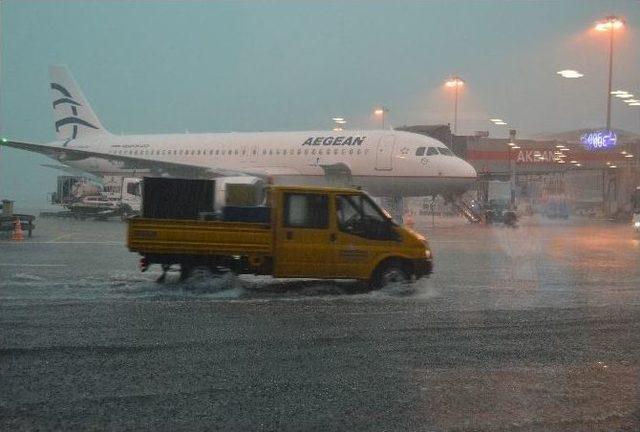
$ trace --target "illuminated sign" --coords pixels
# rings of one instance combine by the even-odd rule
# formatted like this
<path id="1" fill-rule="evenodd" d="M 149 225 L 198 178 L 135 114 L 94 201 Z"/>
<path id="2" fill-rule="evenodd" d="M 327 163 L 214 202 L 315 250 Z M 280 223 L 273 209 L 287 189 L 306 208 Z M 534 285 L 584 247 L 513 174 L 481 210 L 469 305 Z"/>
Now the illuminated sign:
<path id="1" fill-rule="evenodd" d="M 617 142 L 617 136 L 614 131 L 608 130 L 599 130 L 586 133 L 580 137 L 580 142 L 589 150 L 608 150 L 616 146 Z"/>
<path id="2" fill-rule="evenodd" d="M 518 164 L 545 164 L 557 162 L 557 157 L 554 150 L 550 149 L 543 149 L 537 150 L 532 149 L 528 150 L 520 150 L 511 157 L 515 157 L 515 162 Z"/>

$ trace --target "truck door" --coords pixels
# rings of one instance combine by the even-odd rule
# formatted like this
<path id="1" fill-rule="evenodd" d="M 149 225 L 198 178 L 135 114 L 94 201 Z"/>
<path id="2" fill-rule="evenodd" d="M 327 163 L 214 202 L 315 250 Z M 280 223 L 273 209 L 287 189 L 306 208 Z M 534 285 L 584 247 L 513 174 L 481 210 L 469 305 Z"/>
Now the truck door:
<path id="1" fill-rule="evenodd" d="M 276 245 L 274 277 L 331 277 L 333 272 L 332 259 L 332 253 L 334 246 L 331 240 L 329 212 L 329 195 L 325 193 L 299 192 L 291 192 L 283 191 L 282 204 L 277 222 L 275 241 Z"/>
<path id="2" fill-rule="evenodd" d="M 376 170 L 392 170 L 392 159 L 395 142 L 395 136 L 383 136 L 378 143 L 376 157 Z"/>
<path id="3" fill-rule="evenodd" d="M 335 198 L 336 227 L 334 259 L 336 271 L 346 278 L 369 278 L 373 264 L 378 261 L 378 257 L 387 253 L 397 245 L 398 237 L 388 219 L 369 198 L 363 195 L 349 194 L 337 194 Z"/>

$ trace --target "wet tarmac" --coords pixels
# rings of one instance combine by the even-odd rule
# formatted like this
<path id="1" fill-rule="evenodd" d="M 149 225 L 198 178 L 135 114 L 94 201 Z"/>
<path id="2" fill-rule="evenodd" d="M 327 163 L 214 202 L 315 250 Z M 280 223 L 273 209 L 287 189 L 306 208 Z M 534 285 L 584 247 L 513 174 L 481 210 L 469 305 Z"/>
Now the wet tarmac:
<path id="1" fill-rule="evenodd" d="M 435 254 L 436 274 L 411 286 L 364 293 L 352 282 L 282 281 L 253 277 L 209 279 L 197 278 L 180 284 L 176 277 L 162 287 L 152 282 L 158 273 L 138 273 L 138 258 L 124 248 L 124 223 L 38 220 L 34 237 L 22 243 L 0 242 L 0 430 L 347 430 L 504 431 L 640 430 L 640 240 L 628 226 L 584 219 L 561 221 L 531 218 L 516 229 L 468 225 L 459 220 L 440 220 L 434 228 L 428 220 L 418 220 L 417 229 L 429 235 Z"/>

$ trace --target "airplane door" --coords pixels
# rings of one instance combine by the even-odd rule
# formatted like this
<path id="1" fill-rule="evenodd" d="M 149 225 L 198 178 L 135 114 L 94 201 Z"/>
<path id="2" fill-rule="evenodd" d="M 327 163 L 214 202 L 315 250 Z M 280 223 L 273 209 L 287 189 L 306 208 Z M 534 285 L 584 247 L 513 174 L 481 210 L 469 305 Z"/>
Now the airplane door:
<path id="1" fill-rule="evenodd" d="M 376 156 L 376 163 L 375 170 L 392 170 L 392 159 L 395 142 L 395 136 L 384 136 L 379 140 L 378 144 Z"/>

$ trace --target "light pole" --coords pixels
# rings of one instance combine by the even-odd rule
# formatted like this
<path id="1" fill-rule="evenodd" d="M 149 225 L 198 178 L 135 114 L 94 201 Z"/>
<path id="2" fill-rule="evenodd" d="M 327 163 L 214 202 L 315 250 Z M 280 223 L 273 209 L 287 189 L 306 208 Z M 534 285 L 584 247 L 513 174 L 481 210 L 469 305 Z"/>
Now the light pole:
<path id="1" fill-rule="evenodd" d="M 515 170 L 515 162 L 512 156 L 512 150 L 519 150 L 520 146 L 517 145 L 515 141 L 516 135 L 516 130 L 512 128 L 509 132 L 510 138 L 509 136 L 508 149 L 509 164 L 510 178 L 510 188 L 511 190 L 510 195 L 510 199 L 511 207 L 515 208 L 516 175 Z"/>
<path id="2" fill-rule="evenodd" d="M 607 102 L 606 130 L 611 130 L 611 99 L 612 83 L 613 61 L 614 36 L 615 30 L 622 28 L 624 26 L 624 22 L 621 18 L 614 16 L 607 16 L 604 20 L 598 21 L 594 27 L 596 31 L 602 32 L 609 31 L 609 62 L 608 79 Z"/>
<path id="3" fill-rule="evenodd" d="M 448 87 L 454 89 L 454 134 L 458 133 L 457 132 L 457 128 L 458 106 L 458 98 L 459 88 L 463 86 L 465 82 L 464 80 L 457 76 L 454 76 L 446 81 L 445 84 Z"/>
<path id="4" fill-rule="evenodd" d="M 343 126 L 347 123 L 345 119 L 342 117 L 333 117 L 332 119 L 334 123 L 334 127 L 333 130 L 336 131 L 341 131 L 343 130 Z"/>
<path id="5" fill-rule="evenodd" d="M 382 107 L 376 108 L 374 111 L 374 115 L 381 117 L 382 127 L 383 130 L 385 127 L 385 117 L 389 110 L 387 107 L 383 106 Z"/>

